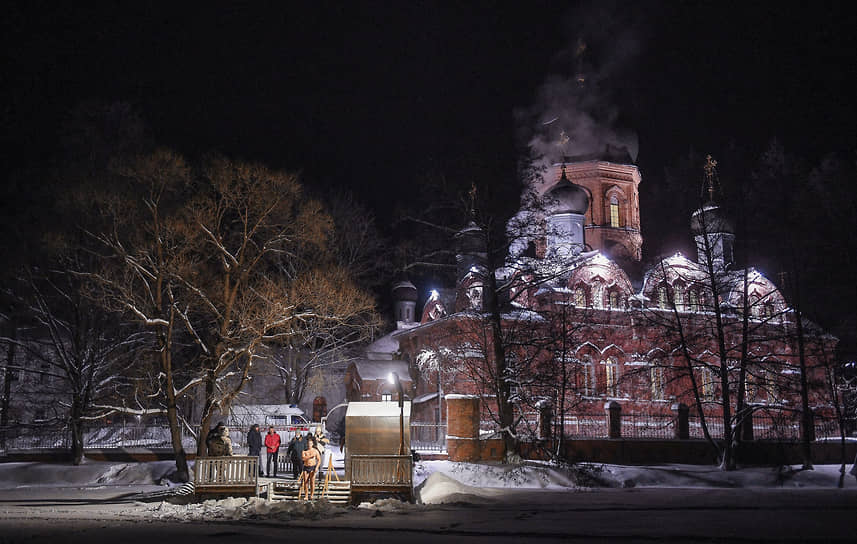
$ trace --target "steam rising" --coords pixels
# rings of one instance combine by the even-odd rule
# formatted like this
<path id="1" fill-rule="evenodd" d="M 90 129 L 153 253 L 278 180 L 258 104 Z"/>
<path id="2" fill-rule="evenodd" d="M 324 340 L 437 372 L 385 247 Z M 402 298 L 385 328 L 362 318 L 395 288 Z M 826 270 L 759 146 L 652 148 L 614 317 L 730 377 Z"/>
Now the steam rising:
<path id="1" fill-rule="evenodd" d="M 638 150 L 638 139 L 635 132 L 622 125 L 613 90 L 620 85 L 640 50 L 637 25 L 626 4 L 604 7 L 604 2 L 584 7 L 574 13 L 569 45 L 555 57 L 553 71 L 536 93 L 535 103 L 530 107 L 517 112 L 521 139 L 528 144 L 533 155 L 541 165 L 551 165 L 565 160 L 599 158 L 608 160 L 636 162 Z"/>

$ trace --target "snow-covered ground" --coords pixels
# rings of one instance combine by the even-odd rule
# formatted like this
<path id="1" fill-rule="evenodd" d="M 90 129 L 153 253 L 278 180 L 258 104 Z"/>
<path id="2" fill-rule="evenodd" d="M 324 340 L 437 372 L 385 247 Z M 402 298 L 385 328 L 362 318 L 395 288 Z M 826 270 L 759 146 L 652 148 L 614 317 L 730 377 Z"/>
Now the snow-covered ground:
<path id="1" fill-rule="evenodd" d="M 519 465 L 460 463 L 445 461 L 425 461 L 415 464 L 414 483 L 419 501 L 424 504 L 480 502 L 489 501 L 503 495 L 503 490 L 519 489 L 585 492 L 600 488 L 836 488 L 839 480 L 840 465 L 818 465 L 811 471 L 802 471 L 795 467 L 750 467 L 732 471 L 722 471 L 713 466 L 686 465 L 632 466 L 584 464 L 569 467 L 530 462 Z M 83 490 L 120 488 L 124 491 L 149 491 L 160 486 L 177 485 L 169 479 L 175 468 L 173 461 L 126 463 L 88 461 L 80 465 L 21 462 L 0 464 L 0 490 L 66 489 L 72 495 Z M 325 515 L 329 508 L 295 510 L 294 505 L 272 506 L 236 498 L 230 502 L 214 501 L 178 508 L 168 505 L 152 510 L 158 517 L 178 515 L 180 509 L 193 519 L 214 515 L 232 519 L 244 517 L 281 517 L 299 515 Z M 857 480 L 848 474 L 844 480 L 845 489 L 857 489 Z"/>
<path id="2" fill-rule="evenodd" d="M 103 486 L 136 486 L 173 485 L 167 477 L 175 471 L 175 461 L 163 461 L 139 463 L 123 463 L 87 461 L 78 466 L 67 463 L 59 463 L 13 462 L 0 464 L 0 489 L 8 489 L 34 487 L 64 488 L 68 487 L 81 488 L 85 487 L 89 488 Z"/>
<path id="3" fill-rule="evenodd" d="M 355 509 L 334 506 L 323 500 L 312 502 L 270 502 L 257 498 L 234 498 L 190 504 L 142 501 L 143 494 L 175 485 L 169 479 L 175 463 L 164 461 L 148 463 L 87 462 L 80 466 L 37 463 L 0 463 L 0 534 L 10 530 L 39 544 L 78 534 L 78 542 L 93 542 L 81 528 L 108 528 L 122 535 L 136 535 L 142 526 L 159 527 L 168 532 L 181 525 L 181 537 L 163 542 L 184 542 L 207 536 L 220 536 L 238 542 L 246 529 L 223 529 L 236 523 L 269 536 L 289 527 L 298 533 L 301 529 L 342 531 L 376 543 L 380 530 L 388 542 L 422 542 L 440 538 L 454 543 L 465 537 L 490 538 L 492 542 L 527 542 L 535 534 L 544 542 L 563 541 L 571 536 L 579 539 L 628 537 L 648 540 L 671 537 L 674 541 L 711 541 L 711 536 L 776 541 L 849 541 L 857 529 L 857 480 L 847 474 L 844 490 L 837 489 L 839 466 L 823 465 L 812 471 L 753 467 L 725 473 L 711 466 L 670 465 L 638 467 L 609 465 L 555 466 L 544 463 L 529 463 L 517 466 L 430 461 L 417 463 L 414 471 L 420 504 L 406 504 L 390 498 L 362 504 Z"/>

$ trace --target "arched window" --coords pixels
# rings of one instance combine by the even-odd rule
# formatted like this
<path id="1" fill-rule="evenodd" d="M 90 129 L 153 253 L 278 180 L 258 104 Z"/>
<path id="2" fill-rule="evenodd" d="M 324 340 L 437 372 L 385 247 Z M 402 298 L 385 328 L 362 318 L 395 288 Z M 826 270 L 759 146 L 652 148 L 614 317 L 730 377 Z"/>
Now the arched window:
<path id="1" fill-rule="evenodd" d="M 579 385 L 582 394 L 588 396 L 596 393 L 594 369 L 590 356 L 585 356 L 582 362 L 581 371 L 582 376 Z"/>
<path id="2" fill-rule="evenodd" d="M 620 302 L 619 293 L 614 290 L 609 292 L 609 307 L 612 309 L 620 309 Z"/>
<path id="3" fill-rule="evenodd" d="M 327 415 L 327 403 L 325 397 L 319 396 L 314 399 L 313 404 L 313 417 L 312 421 L 316 422 L 320 422 L 322 418 Z"/>
<path id="4" fill-rule="evenodd" d="M 586 307 L 586 292 L 582 285 L 578 285 L 574 291 L 574 302 L 575 306 L 580 307 Z"/>
<path id="5" fill-rule="evenodd" d="M 614 228 L 620 227 L 619 211 L 619 203 L 618 199 L 614 194 L 610 198 L 610 226 Z"/>
<path id="6" fill-rule="evenodd" d="M 708 367 L 703 367 L 700 372 L 700 387 L 703 400 L 710 402 L 715 400 L 715 386 L 716 384 L 714 371 Z"/>
<path id="7" fill-rule="evenodd" d="M 763 308 L 761 300 L 762 298 L 760 294 L 755 290 L 749 297 L 749 310 L 751 316 L 760 318 L 763 317 Z"/>
<path id="8" fill-rule="evenodd" d="M 667 288 L 664 284 L 658 287 L 658 304 L 661 309 L 668 309 L 669 305 L 668 293 Z"/>
<path id="9" fill-rule="evenodd" d="M 688 290 L 689 306 L 689 310 L 693 312 L 699 312 L 699 298 L 697 292 L 693 289 Z"/>
<path id="10" fill-rule="evenodd" d="M 757 394 L 757 380 L 752 373 L 748 372 L 745 375 L 745 396 L 746 402 L 750 403 L 755 402 Z"/>
<path id="11" fill-rule="evenodd" d="M 607 395 L 615 397 L 619 395 L 618 380 L 618 373 L 619 371 L 617 358 L 613 357 L 609 357 L 605 362 L 604 360 L 606 380 L 605 382 Z"/>
<path id="12" fill-rule="evenodd" d="M 650 370 L 651 400 L 664 400 L 664 377 L 663 368 L 659 366 L 652 366 Z"/>
<path id="13" fill-rule="evenodd" d="M 599 309 L 604 307 L 604 292 L 605 290 L 604 283 L 601 279 L 597 279 L 593 282 L 592 289 L 592 293 L 593 307 Z"/>
<path id="14" fill-rule="evenodd" d="M 673 285 L 673 294 L 675 306 L 678 311 L 682 311 L 685 310 L 684 303 L 684 295 L 685 287 L 683 283 L 677 280 Z"/>

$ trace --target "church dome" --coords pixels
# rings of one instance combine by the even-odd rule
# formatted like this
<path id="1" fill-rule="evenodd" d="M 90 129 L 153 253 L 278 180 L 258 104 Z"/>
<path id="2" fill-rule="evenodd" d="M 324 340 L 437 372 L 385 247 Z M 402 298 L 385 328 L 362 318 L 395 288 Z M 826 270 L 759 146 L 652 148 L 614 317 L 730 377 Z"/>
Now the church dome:
<path id="1" fill-rule="evenodd" d="M 713 201 L 710 201 L 697 210 L 692 215 L 690 223 L 691 230 L 694 235 L 721 233 L 725 233 L 734 234 L 734 230 L 730 222 L 726 219 L 725 214 L 720 206 Z"/>
<path id="2" fill-rule="evenodd" d="M 416 302 L 418 298 L 417 288 L 408 279 L 404 279 L 393 285 L 392 291 L 394 300 L 401 301 L 409 301 Z"/>
<path id="3" fill-rule="evenodd" d="M 565 168 L 563 167 L 561 178 L 557 184 L 545 193 L 547 213 L 551 215 L 570 213 L 584 215 L 588 209 L 589 205 L 589 197 L 586 191 L 582 187 L 571 182 L 566 175 Z"/>

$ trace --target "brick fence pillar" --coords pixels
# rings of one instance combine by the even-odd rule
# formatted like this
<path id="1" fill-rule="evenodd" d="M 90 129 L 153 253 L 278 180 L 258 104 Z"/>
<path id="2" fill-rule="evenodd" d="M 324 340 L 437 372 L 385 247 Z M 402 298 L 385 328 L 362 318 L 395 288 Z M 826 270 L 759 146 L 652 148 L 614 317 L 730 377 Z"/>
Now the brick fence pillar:
<path id="1" fill-rule="evenodd" d="M 447 444 L 448 460 L 453 461 L 479 461 L 481 457 L 481 445 L 479 439 L 479 432 L 481 415 L 480 408 L 480 397 L 473 395 L 450 394 L 445 396 L 447 407 Z"/>
<path id="2" fill-rule="evenodd" d="M 550 440 L 552 435 L 553 413 L 553 407 L 550 401 L 543 399 L 536 404 L 538 411 L 538 439 L 543 441 Z"/>
<path id="3" fill-rule="evenodd" d="M 807 413 L 801 415 L 800 420 L 800 436 L 802 440 L 804 433 L 804 427 L 806 427 L 808 432 L 809 438 L 810 441 L 814 441 L 816 437 L 815 437 L 814 414 L 811 408 Z"/>
<path id="4" fill-rule="evenodd" d="M 607 414 L 608 432 L 608 438 L 613 439 L 621 438 L 621 405 L 615 401 L 609 401 L 605 403 L 604 408 Z"/>
<path id="5" fill-rule="evenodd" d="M 682 403 L 673 403 L 671 409 L 675 414 L 674 439 L 689 439 L 689 410 L 688 406 Z"/>
<path id="6" fill-rule="evenodd" d="M 751 406 L 749 413 L 741 419 L 740 432 L 740 436 L 742 441 L 754 441 L 753 417 L 754 413 Z"/>

